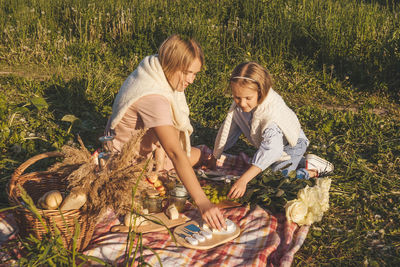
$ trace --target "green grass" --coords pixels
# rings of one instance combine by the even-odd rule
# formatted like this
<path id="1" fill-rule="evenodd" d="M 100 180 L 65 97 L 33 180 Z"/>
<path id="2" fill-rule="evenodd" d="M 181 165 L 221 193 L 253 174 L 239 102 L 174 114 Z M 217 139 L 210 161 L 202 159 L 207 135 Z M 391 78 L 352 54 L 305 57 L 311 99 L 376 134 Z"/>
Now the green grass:
<path id="1" fill-rule="evenodd" d="M 161 42 L 173 32 L 194 37 L 202 44 L 206 59 L 205 69 L 187 91 L 192 121 L 196 129 L 192 137 L 193 144 L 213 144 L 217 128 L 223 120 L 231 100 L 225 91 L 229 74 L 236 65 L 245 60 L 256 60 L 268 68 L 273 75 L 276 89 L 296 112 L 311 143 L 309 150 L 330 160 L 336 165 L 331 190 L 331 207 L 321 222 L 314 224 L 301 250 L 295 255 L 294 266 L 346 265 L 395 266 L 400 264 L 400 220 L 398 211 L 400 200 L 400 18 L 400 7 L 397 1 L 313 0 L 306 1 L 258 0 L 195 1 L 191 0 L 169 1 L 91 1 L 87 0 L 47 1 L 0 0 L 0 188 L 0 207 L 7 207 L 6 184 L 15 168 L 32 156 L 76 141 L 75 136 L 79 133 L 87 146 L 92 149 L 99 147 L 97 137 L 102 134 L 114 97 L 123 81 L 144 56 L 155 53 Z M 255 151 L 243 142 L 232 151 Z M 77 119 L 72 123 L 64 118 L 71 114 Z"/>

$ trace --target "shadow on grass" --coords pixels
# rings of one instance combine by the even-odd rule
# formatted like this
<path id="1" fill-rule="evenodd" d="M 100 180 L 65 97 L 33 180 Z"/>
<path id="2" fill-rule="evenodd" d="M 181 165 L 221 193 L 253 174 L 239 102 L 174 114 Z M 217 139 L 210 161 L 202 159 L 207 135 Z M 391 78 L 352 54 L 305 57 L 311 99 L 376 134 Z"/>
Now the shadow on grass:
<path id="1" fill-rule="evenodd" d="M 44 95 L 48 101 L 49 105 L 49 110 L 54 114 L 55 118 L 63 128 L 68 129 L 72 123 L 71 133 L 75 136 L 79 134 L 86 145 L 90 147 L 100 146 L 98 139 L 103 133 L 107 119 L 100 111 L 102 107 L 100 107 L 95 103 L 89 99 L 86 90 L 88 87 L 88 80 L 74 78 L 72 80 L 66 81 L 59 79 L 47 87 L 44 91 Z M 74 115 L 75 121 L 62 121 L 63 117 L 67 115 Z"/>

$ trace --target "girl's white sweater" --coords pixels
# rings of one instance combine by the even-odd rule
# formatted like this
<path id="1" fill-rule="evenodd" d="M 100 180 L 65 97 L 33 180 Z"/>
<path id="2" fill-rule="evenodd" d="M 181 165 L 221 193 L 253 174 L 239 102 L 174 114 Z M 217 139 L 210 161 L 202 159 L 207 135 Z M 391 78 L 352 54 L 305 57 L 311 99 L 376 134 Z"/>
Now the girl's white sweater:
<path id="1" fill-rule="evenodd" d="M 266 98 L 257 106 L 252 118 L 250 128 L 250 134 L 251 140 L 249 140 L 255 147 L 259 148 L 262 141 L 262 134 L 269 125 L 270 123 L 275 122 L 282 131 L 288 142 L 292 147 L 296 145 L 301 129 L 299 121 L 296 115 L 286 104 L 280 95 L 275 92 L 271 87 Z M 220 128 L 216 138 L 213 154 L 217 158 L 219 158 L 224 150 L 226 144 L 234 113 L 234 111 L 237 106 L 234 100 L 226 116 L 226 118 Z"/>

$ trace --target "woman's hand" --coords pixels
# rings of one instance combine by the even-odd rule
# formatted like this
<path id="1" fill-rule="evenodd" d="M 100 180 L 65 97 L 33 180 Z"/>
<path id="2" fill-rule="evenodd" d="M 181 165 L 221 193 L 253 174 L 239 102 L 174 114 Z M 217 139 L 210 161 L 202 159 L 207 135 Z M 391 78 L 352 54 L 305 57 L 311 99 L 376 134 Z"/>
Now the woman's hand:
<path id="1" fill-rule="evenodd" d="M 205 203 L 198 204 L 196 203 L 201 213 L 203 221 L 207 223 L 211 228 L 217 229 L 219 230 L 226 229 L 226 226 L 225 219 L 222 214 L 219 208 L 208 200 L 203 202 Z"/>
<path id="2" fill-rule="evenodd" d="M 210 226 L 219 230 L 226 227 L 225 220 L 219 208 L 212 204 L 203 191 L 192 168 L 191 163 L 185 152 L 183 151 L 178 138 L 177 132 L 173 126 L 159 126 L 153 128 L 155 133 L 163 148 L 172 162 L 179 177 L 198 207 L 205 222 Z"/>
<path id="3" fill-rule="evenodd" d="M 228 194 L 228 198 L 233 198 L 231 199 L 239 198 L 243 196 L 246 190 L 247 184 L 248 182 L 244 179 L 241 176 L 241 178 L 237 180 L 231 188 Z"/>

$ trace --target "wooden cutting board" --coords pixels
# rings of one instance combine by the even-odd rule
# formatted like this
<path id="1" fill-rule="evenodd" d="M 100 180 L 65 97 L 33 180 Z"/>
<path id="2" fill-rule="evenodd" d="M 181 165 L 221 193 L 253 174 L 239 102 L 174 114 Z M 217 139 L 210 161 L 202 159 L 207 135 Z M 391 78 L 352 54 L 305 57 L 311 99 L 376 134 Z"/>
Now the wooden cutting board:
<path id="1" fill-rule="evenodd" d="M 165 224 L 167 228 L 171 228 L 182 224 L 190 220 L 188 217 L 181 213 L 179 214 L 179 218 L 175 220 L 170 220 L 162 211 L 161 213 L 151 214 L 152 218 L 159 220 Z M 158 231 L 162 231 L 166 230 L 165 226 L 161 225 L 151 222 L 149 224 L 141 225 L 135 229 L 132 229 L 136 232 L 141 233 L 145 233 Z M 223 209 L 241 206 L 242 204 L 229 200 L 224 200 L 217 204 L 219 208 Z M 128 232 L 129 228 L 124 225 L 116 225 L 111 228 L 111 232 Z"/>
<path id="2" fill-rule="evenodd" d="M 133 229 L 132 230 L 138 233 L 144 233 L 160 231 L 167 231 L 166 227 L 171 228 L 182 224 L 190 220 L 188 217 L 183 214 L 179 213 L 179 218 L 174 220 L 170 220 L 165 214 L 166 213 L 160 212 L 162 213 L 159 213 L 147 215 L 149 217 L 153 220 L 161 221 L 164 225 L 157 224 L 153 222 L 149 221 L 148 224 L 143 225 L 142 223 L 140 226 Z M 128 232 L 130 228 L 124 225 L 116 225 L 111 228 L 111 232 Z"/>
<path id="3" fill-rule="evenodd" d="M 240 235 L 240 228 L 236 223 L 236 228 L 234 232 L 227 234 L 217 234 L 213 233 L 213 235 L 211 239 L 207 239 L 203 242 L 199 242 L 198 245 L 193 245 L 189 243 L 183 238 L 178 235 L 179 234 L 184 233 L 183 230 L 185 226 L 192 224 L 199 226 L 199 225 L 198 221 L 192 220 L 190 221 L 185 223 L 181 225 L 176 227 L 174 231 L 174 235 L 178 243 L 183 246 L 186 247 L 194 249 L 205 250 L 209 249 L 228 242 L 234 239 Z"/>

